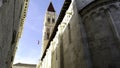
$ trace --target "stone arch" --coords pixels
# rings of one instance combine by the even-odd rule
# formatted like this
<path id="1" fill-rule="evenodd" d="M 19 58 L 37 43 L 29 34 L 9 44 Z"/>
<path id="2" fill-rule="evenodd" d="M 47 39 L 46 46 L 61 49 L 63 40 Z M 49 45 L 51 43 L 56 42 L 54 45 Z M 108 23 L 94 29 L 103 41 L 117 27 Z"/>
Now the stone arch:
<path id="1" fill-rule="evenodd" d="M 89 16 L 85 16 L 84 18 L 83 16 L 83 21 L 85 21 L 85 20 L 89 18 Z M 84 22 L 82 23 L 85 24 Z"/>
<path id="2" fill-rule="evenodd" d="M 100 12 L 104 12 L 105 8 L 103 7 L 101 7 L 97 10 Z"/>
<path id="3" fill-rule="evenodd" d="M 98 13 L 96 11 L 92 11 L 89 16 L 91 16 L 91 17 L 96 15 Z"/>

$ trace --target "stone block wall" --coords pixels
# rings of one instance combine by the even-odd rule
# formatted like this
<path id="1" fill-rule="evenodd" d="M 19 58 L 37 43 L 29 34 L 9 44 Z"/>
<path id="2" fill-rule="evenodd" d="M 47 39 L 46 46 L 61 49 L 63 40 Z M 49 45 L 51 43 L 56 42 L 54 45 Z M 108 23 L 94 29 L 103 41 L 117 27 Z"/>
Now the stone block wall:
<path id="1" fill-rule="evenodd" d="M 85 1 L 79 0 L 72 0 L 72 2 L 63 19 L 61 23 L 58 28 L 58 30 L 55 37 L 51 42 L 52 43 L 58 43 L 50 45 L 51 46 L 55 49 L 52 50 L 52 57 L 51 64 L 52 68 L 120 68 L 120 1 L 118 0 L 83 0 Z M 84 2 L 82 7 L 79 2 Z M 44 60 L 42 61 L 44 62 Z M 44 64 L 46 63 L 42 63 Z"/>
<path id="2" fill-rule="evenodd" d="M 120 62 L 119 57 L 120 59 L 120 52 L 119 48 L 120 42 L 119 26 L 120 21 L 119 23 L 120 4 L 119 1 L 111 1 L 105 0 L 107 1 L 96 1 L 92 3 L 88 6 L 93 6 L 95 7 L 90 9 L 90 7 L 88 9 L 90 10 L 85 9 L 85 8 L 80 12 L 78 13 L 79 10 L 76 9 L 74 3 L 72 6 L 74 7 L 73 11 L 74 11 L 72 16 L 70 20 L 67 21 L 70 21 L 69 22 L 63 31 L 62 38 L 62 42 L 61 46 L 63 47 L 63 52 L 61 51 L 59 52 L 62 52 L 62 56 L 59 57 L 64 57 L 62 58 L 64 59 L 60 60 L 62 64 L 62 68 L 119 68 Z M 64 21 L 64 19 L 68 20 L 67 19 L 68 18 L 64 18 L 62 23 L 66 23 Z M 84 12 L 85 10 L 86 12 L 86 13 Z"/>
<path id="3" fill-rule="evenodd" d="M 72 15 L 71 19 L 70 19 L 68 24 L 65 29 L 62 35 L 63 35 L 62 39 L 63 41 L 63 45 L 62 43 L 63 49 L 63 67 L 66 68 L 86 68 L 86 60 L 84 54 L 84 49 L 82 41 L 81 33 L 80 26 L 80 17 L 77 10 L 76 5 L 74 2 L 73 4 L 72 4 L 74 8 L 73 9 Z"/>
<path id="4" fill-rule="evenodd" d="M 87 7 L 83 10 L 81 11 L 83 12 L 80 12 L 82 18 L 82 22 L 86 33 L 87 39 L 86 39 L 87 41 L 90 53 L 92 65 L 92 68 L 119 68 L 120 66 L 120 51 L 119 47 L 120 43 L 120 36 L 119 32 L 120 32 L 119 28 L 120 24 L 119 17 L 120 19 L 119 13 L 120 15 L 120 5 L 119 7 L 120 2 L 119 1 L 105 0 L 100 0 L 102 1 L 97 1 L 89 5 L 89 7 Z M 94 9 L 93 7 L 94 5 Z"/>
<path id="5" fill-rule="evenodd" d="M 13 52 L 14 54 L 14 50 L 16 47 L 16 43 L 15 39 L 16 41 L 16 36 L 18 32 L 20 21 L 21 14 L 24 3 L 24 1 L 22 0 L 3 0 L 4 2 L 0 7 L 0 68 L 10 68 L 11 64 L 13 61 L 14 57 Z"/>

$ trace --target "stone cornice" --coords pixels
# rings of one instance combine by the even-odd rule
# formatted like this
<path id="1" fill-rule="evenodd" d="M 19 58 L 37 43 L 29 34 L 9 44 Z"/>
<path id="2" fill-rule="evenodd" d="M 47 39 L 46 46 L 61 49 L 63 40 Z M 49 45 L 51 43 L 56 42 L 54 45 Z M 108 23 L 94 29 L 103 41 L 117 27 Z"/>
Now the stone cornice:
<path id="1" fill-rule="evenodd" d="M 24 3 L 23 8 L 21 14 L 20 23 L 18 33 L 16 39 L 16 44 L 18 44 L 19 38 L 21 38 L 22 33 L 24 25 L 25 20 L 28 7 L 29 0 L 24 0 Z"/>
<path id="2" fill-rule="evenodd" d="M 98 1 L 96 0 L 94 1 L 93 1 L 85 6 L 84 7 L 83 9 L 79 10 L 80 15 L 84 15 L 85 14 L 91 10 L 99 6 L 106 5 L 107 3 L 111 3 L 112 2 L 113 3 L 117 1 L 120 1 L 118 0 L 102 0 Z"/>

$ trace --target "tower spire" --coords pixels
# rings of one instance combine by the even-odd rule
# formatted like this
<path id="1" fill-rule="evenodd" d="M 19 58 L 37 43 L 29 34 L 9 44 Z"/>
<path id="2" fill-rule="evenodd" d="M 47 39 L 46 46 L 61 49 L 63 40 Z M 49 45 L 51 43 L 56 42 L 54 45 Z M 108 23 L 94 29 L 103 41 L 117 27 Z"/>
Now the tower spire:
<path id="1" fill-rule="evenodd" d="M 52 0 L 50 0 L 50 3 L 48 8 L 47 11 L 55 12 L 55 10 L 52 3 Z"/>

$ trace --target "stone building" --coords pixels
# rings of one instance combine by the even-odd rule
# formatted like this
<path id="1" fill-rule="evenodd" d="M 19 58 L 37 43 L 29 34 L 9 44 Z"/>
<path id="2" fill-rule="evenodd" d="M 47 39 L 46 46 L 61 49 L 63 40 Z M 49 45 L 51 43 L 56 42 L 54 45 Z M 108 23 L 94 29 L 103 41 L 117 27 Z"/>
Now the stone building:
<path id="1" fill-rule="evenodd" d="M 15 64 L 11 67 L 14 68 L 36 68 L 36 65 L 34 64 L 26 64 L 22 63 L 18 63 L 16 64 Z"/>
<path id="2" fill-rule="evenodd" d="M 48 41 L 45 49 L 42 54 L 41 60 L 37 66 L 37 68 L 120 68 L 120 0 L 65 0 L 65 1 L 62 8 L 58 18 L 55 25 L 52 33 Z"/>
<path id="3" fill-rule="evenodd" d="M 21 36 L 24 23 L 24 22 L 26 15 L 27 8 L 28 4 L 28 0 L 0 0 L 0 68 L 11 68 L 12 66 L 12 65 L 14 58 L 17 47 L 18 42 L 20 37 Z"/>
<path id="4" fill-rule="evenodd" d="M 47 9 L 44 20 L 44 25 L 43 36 L 43 40 L 42 38 L 43 42 L 42 49 L 42 53 L 43 53 L 46 47 L 48 42 L 51 35 L 56 22 L 56 18 L 57 18 L 55 10 L 53 6 L 52 2 L 50 2 L 49 7 Z"/>

